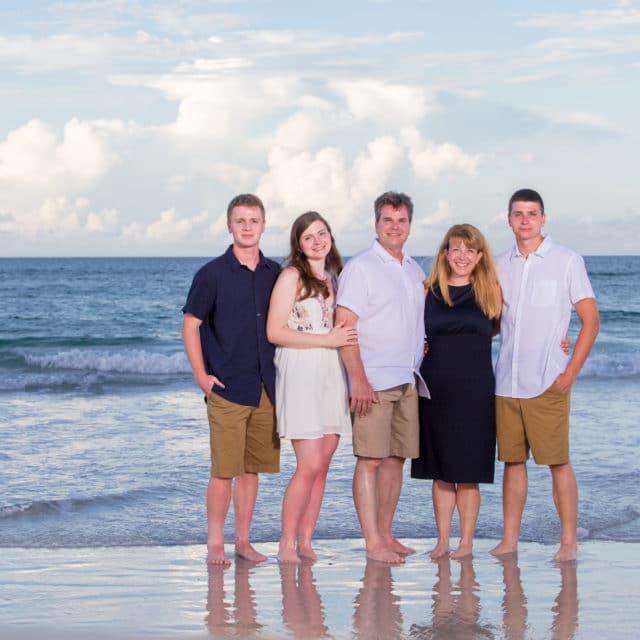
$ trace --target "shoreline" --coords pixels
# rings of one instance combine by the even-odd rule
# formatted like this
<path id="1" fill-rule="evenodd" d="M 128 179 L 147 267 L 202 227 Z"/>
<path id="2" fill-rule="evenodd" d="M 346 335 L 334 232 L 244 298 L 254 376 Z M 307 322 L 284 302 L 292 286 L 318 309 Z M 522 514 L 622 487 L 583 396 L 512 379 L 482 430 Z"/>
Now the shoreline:
<path id="1" fill-rule="evenodd" d="M 234 558 L 230 569 L 205 566 L 206 545 L 175 546 L 40 548 L 3 547 L 0 553 L 0 633 L 5 640 L 22 640 L 46 634 L 48 638 L 116 638 L 254 638 L 258 640 L 277 638 L 389 639 L 452 638 L 539 638 L 632 640 L 640 627 L 640 611 L 637 605 L 640 588 L 640 543 L 593 541 L 580 542 L 578 562 L 556 564 L 551 561 L 556 545 L 521 543 L 518 555 L 499 560 L 488 554 L 496 540 L 477 540 L 473 559 L 431 561 L 428 554 L 434 539 L 402 539 L 417 550 L 404 565 L 392 566 L 366 560 L 362 539 L 316 540 L 319 559 L 315 564 L 281 565 L 276 561 L 277 543 L 257 543 L 258 548 L 269 555 L 267 562 L 258 565 Z"/>

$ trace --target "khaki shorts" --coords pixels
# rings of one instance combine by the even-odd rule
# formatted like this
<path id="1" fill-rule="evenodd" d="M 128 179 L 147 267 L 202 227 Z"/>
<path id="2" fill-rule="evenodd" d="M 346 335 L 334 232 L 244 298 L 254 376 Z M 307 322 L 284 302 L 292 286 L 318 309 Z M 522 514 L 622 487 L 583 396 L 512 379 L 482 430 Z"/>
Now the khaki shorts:
<path id="1" fill-rule="evenodd" d="M 366 417 L 353 415 L 353 434 L 352 438 L 354 454 L 359 457 L 382 458 L 391 456 L 403 458 L 415 458 L 419 456 L 418 394 L 415 385 L 405 384 L 393 388 L 376 392 L 378 402 L 374 403 Z"/>
<path id="2" fill-rule="evenodd" d="M 277 433 L 274 408 L 263 386 L 259 407 L 246 406 L 230 402 L 212 391 L 207 398 L 207 413 L 210 429 L 211 477 L 232 478 L 244 473 L 279 472 L 280 440 Z"/>
<path id="3" fill-rule="evenodd" d="M 528 460 L 530 449 L 536 464 L 553 465 L 565 464 L 569 462 L 569 429 L 570 395 L 562 393 L 554 384 L 539 396 L 527 399 L 521 399 L 496 396 L 496 416 L 498 451 L 499 461 L 517 463 Z"/>

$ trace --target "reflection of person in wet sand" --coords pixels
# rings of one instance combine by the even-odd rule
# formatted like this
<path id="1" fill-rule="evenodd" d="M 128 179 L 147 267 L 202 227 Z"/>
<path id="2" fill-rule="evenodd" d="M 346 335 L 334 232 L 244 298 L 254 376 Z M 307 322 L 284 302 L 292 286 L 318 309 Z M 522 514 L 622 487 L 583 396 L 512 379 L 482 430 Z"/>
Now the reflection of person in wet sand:
<path id="1" fill-rule="evenodd" d="M 505 640 L 523 640 L 527 637 L 528 623 L 527 599 L 523 588 L 516 554 L 508 554 L 499 559 L 503 568 L 504 591 L 503 604 L 503 631 Z M 560 564 L 561 587 L 552 607 L 553 618 L 551 624 L 549 637 L 553 640 L 570 640 L 574 638 L 578 622 L 578 604 L 576 566 L 576 562 L 569 562 Z"/>
<path id="2" fill-rule="evenodd" d="M 208 585 L 206 625 L 212 638 L 239 638 L 248 639 L 254 636 L 263 626 L 257 622 L 257 614 L 255 594 L 250 585 L 250 575 L 256 564 L 239 557 L 235 564 L 234 604 L 225 600 L 224 578 L 225 574 L 225 566 L 209 564 L 208 569 Z"/>
<path id="3" fill-rule="evenodd" d="M 573 640 L 578 624 L 578 603 L 576 563 L 574 562 L 560 564 L 561 582 L 561 587 L 552 610 L 553 614 L 553 618 L 551 626 L 551 640 Z"/>
<path id="4" fill-rule="evenodd" d="M 374 638 L 383 638 L 387 640 L 399 640 L 403 638 L 402 628 L 403 624 L 400 606 L 400 597 L 393 592 L 393 579 L 390 565 L 372 560 L 367 560 L 361 588 L 354 601 L 353 631 L 353 637 L 360 640 L 370 640 Z"/>
<path id="5" fill-rule="evenodd" d="M 500 559 L 503 569 L 504 592 L 502 608 L 503 612 L 503 628 L 505 640 L 524 640 L 528 616 L 527 601 L 521 581 L 520 569 L 517 563 L 517 555 L 510 554 Z"/>
<path id="6" fill-rule="evenodd" d="M 454 583 L 451 574 L 451 565 L 449 557 L 445 556 L 437 560 L 438 569 L 436 582 L 433 588 L 432 621 L 430 625 L 412 625 L 409 633 L 409 637 L 416 640 L 441 638 L 448 640 L 475 638 L 493 638 L 494 634 L 488 626 L 481 625 L 479 621 L 481 609 L 478 593 L 479 589 L 471 557 L 466 557 L 460 560 L 460 574 L 458 580 Z"/>
<path id="7" fill-rule="evenodd" d="M 317 590 L 312 570 L 312 562 L 305 561 L 300 564 L 288 563 L 280 563 L 283 609 L 282 614 L 283 622 L 292 631 L 294 638 L 299 639 L 324 638 L 328 637 L 328 628 L 325 624 L 323 607 L 320 595 Z"/>

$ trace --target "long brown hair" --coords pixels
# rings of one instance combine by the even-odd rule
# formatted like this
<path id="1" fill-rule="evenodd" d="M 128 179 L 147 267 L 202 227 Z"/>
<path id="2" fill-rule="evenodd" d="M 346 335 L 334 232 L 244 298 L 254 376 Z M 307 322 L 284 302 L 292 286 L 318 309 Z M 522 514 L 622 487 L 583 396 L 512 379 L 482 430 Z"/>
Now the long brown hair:
<path id="1" fill-rule="evenodd" d="M 325 299 L 329 297 L 329 289 L 325 281 L 318 278 L 313 274 L 309 263 L 300 246 L 300 239 L 308 227 L 316 221 L 322 222 L 326 227 L 331 239 L 331 248 L 325 259 L 325 268 L 334 283 L 342 269 L 343 263 L 340 255 L 336 247 L 334 238 L 329 224 L 320 214 L 314 211 L 309 211 L 298 216 L 292 225 L 290 235 L 290 253 L 285 262 L 286 266 L 291 266 L 298 270 L 300 281 L 299 300 L 320 295 Z"/>
<path id="2" fill-rule="evenodd" d="M 502 297 L 496 269 L 488 243 L 481 232 L 471 224 L 459 224 L 453 226 L 448 230 L 443 239 L 437 254 L 434 258 L 428 285 L 430 291 L 435 295 L 440 295 L 448 306 L 453 306 L 449 291 L 448 280 L 451 274 L 451 269 L 447 260 L 447 254 L 451 241 L 460 240 L 468 247 L 482 253 L 480 260 L 470 275 L 470 281 L 477 304 L 488 318 L 495 319 L 501 315 Z"/>

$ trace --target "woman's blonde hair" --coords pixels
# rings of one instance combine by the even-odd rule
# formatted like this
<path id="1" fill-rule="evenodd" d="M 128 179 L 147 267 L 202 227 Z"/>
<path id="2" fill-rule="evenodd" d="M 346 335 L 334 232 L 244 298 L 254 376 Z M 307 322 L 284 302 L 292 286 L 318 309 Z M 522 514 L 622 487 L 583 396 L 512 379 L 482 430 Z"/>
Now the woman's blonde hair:
<path id="1" fill-rule="evenodd" d="M 470 279 L 476 302 L 485 315 L 492 320 L 500 317 L 502 305 L 502 297 L 496 269 L 488 243 L 481 232 L 471 224 L 459 224 L 453 226 L 448 230 L 443 239 L 437 254 L 434 258 L 430 276 L 427 285 L 432 294 L 441 296 L 445 303 L 449 306 L 453 306 L 449 290 L 448 281 L 451 275 L 451 269 L 447 260 L 447 253 L 452 241 L 462 241 L 466 247 L 477 251 L 482 254 L 478 263 L 470 275 Z"/>

